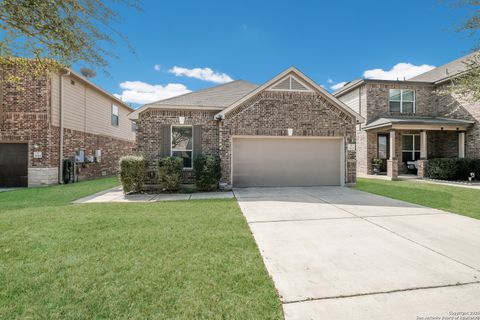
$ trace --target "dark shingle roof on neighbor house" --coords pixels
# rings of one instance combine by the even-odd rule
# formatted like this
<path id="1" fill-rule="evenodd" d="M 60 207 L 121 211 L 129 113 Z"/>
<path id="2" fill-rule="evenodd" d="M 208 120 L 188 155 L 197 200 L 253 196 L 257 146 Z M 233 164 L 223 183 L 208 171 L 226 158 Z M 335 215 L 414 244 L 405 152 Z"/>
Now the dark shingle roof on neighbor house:
<path id="1" fill-rule="evenodd" d="M 395 82 L 406 83 L 410 82 L 436 84 L 449 79 L 468 70 L 468 61 L 477 55 L 480 55 L 480 51 L 476 51 L 460 58 L 421 74 L 407 80 L 394 80 L 372 79 L 359 79 L 353 80 L 347 83 L 341 88 L 334 92 L 334 96 L 338 97 L 352 90 L 365 82 Z M 480 60 L 480 56 L 476 58 Z"/>
<path id="2" fill-rule="evenodd" d="M 473 58 L 478 54 L 478 52 L 474 52 L 450 62 L 446 64 L 433 69 L 408 80 L 411 81 L 417 81 L 434 82 L 434 83 L 442 81 L 455 76 L 461 73 L 466 71 L 468 68 L 468 61 Z"/>
<path id="3" fill-rule="evenodd" d="M 152 108 L 179 107 L 186 108 L 191 107 L 218 110 L 223 110 L 249 93 L 258 87 L 258 85 L 242 80 L 237 80 L 224 84 L 188 93 L 178 96 L 150 103 L 144 105 L 129 115 L 135 116 L 147 108 Z"/>

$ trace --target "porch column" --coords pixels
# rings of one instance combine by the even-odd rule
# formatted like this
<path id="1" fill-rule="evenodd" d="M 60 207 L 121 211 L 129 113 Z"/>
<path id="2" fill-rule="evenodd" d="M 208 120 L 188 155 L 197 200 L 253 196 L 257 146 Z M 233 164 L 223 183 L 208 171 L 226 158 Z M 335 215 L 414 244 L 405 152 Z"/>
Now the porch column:
<path id="1" fill-rule="evenodd" d="M 398 177 L 398 161 L 396 157 L 395 150 L 395 141 L 396 143 L 395 135 L 395 131 L 393 130 L 389 132 L 390 142 L 389 140 L 390 148 L 390 157 L 388 161 L 387 162 L 387 177 L 391 179 L 392 180 L 396 180 Z"/>
<path id="2" fill-rule="evenodd" d="M 421 131 L 420 134 L 420 159 L 424 160 L 427 159 L 427 132 L 425 131 Z"/>
<path id="3" fill-rule="evenodd" d="M 464 158 L 465 156 L 465 132 L 458 132 L 458 157 L 460 158 Z"/>
<path id="4" fill-rule="evenodd" d="M 395 152 L 395 131 L 391 130 L 393 131 L 390 131 L 389 136 L 390 155 L 389 160 L 393 160 L 396 159 Z"/>
<path id="5" fill-rule="evenodd" d="M 426 173 L 427 160 L 427 132 L 425 131 L 421 131 L 420 134 L 420 158 L 417 162 L 417 176 L 421 178 L 425 177 Z"/>

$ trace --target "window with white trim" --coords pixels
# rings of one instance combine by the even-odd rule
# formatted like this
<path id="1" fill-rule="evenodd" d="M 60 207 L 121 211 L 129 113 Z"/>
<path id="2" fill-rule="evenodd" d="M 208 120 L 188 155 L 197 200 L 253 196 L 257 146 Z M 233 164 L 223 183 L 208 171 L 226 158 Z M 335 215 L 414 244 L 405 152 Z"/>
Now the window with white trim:
<path id="1" fill-rule="evenodd" d="M 409 113 L 415 113 L 415 91 L 408 89 L 389 89 L 389 108 L 390 112 Z"/>
<path id="2" fill-rule="evenodd" d="M 418 134 L 405 134 L 403 135 L 402 136 L 402 161 L 405 162 L 410 161 L 414 161 L 420 159 L 420 135 Z"/>
<path id="3" fill-rule="evenodd" d="M 193 161 L 193 127 L 190 125 L 176 125 L 171 127 L 171 156 L 179 157 L 183 159 L 183 167 L 186 169 L 191 169 Z"/>
<path id="4" fill-rule="evenodd" d="M 111 112 L 111 124 L 114 126 L 118 126 L 119 124 L 119 110 L 118 106 L 114 105 L 112 105 Z"/>

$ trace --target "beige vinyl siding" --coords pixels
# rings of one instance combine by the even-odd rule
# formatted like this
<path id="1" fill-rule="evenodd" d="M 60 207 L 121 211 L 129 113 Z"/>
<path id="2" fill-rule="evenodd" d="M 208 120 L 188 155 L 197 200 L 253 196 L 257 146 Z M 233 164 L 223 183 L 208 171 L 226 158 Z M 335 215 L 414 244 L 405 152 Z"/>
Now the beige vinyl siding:
<path id="1" fill-rule="evenodd" d="M 64 127 L 89 133 L 98 134 L 129 140 L 135 140 L 135 134 L 132 130 L 132 123 L 127 116 L 131 111 L 106 95 L 73 76 L 65 76 L 63 80 L 63 93 Z M 59 125 L 59 77 L 53 74 L 52 79 L 52 124 Z M 111 117 L 112 103 L 119 107 L 119 125 L 115 126 L 111 124 Z M 74 84 L 70 81 L 73 80 Z"/>
<path id="2" fill-rule="evenodd" d="M 357 88 L 341 96 L 340 98 L 338 99 L 344 103 L 353 110 L 358 113 L 360 113 L 360 101 L 359 88 Z"/>

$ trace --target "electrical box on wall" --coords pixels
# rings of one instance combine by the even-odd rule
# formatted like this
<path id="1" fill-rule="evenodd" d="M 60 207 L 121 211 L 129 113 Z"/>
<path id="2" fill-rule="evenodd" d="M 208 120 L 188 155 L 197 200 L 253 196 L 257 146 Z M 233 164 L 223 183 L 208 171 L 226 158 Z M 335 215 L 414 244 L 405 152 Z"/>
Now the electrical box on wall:
<path id="1" fill-rule="evenodd" d="M 80 163 L 84 163 L 85 161 L 85 157 L 84 150 L 78 150 L 76 153 L 75 158 L 75 162 Z"/>
<path id="2" fill-rule="evenodd" d="M 95 158 L 96 162 L 101 162 L 102 151 L 98 149 L 98 150 L 95 151 Z"/>

